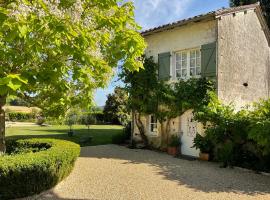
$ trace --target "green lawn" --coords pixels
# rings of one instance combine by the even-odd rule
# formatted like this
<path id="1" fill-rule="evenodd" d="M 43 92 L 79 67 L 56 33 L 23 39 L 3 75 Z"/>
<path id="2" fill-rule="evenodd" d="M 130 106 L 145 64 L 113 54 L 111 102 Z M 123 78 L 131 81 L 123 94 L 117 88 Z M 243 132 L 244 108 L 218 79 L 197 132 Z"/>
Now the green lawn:
<path id="1" fill-rule="evenodd" d="M 12 139 L 36 138 L 49 138 L 62 139 L 75 142 L 82 146 L 97 145 L 108 144 L 112 143 L 112 138 L 114 135 L 121 134 L 123 127 L 115 125 L 94 125 L 90 127 L 89 134 L 86 126 L 80 125 L 73 126 L 74 134 L 71 138 L 67 134 L 69 129 L 68 126 L 64 126 L 56 125 L 58 126 L 40 127 L 17 127 L 7 128 L 6 134 L 7 140 Z M 91 135 L 94 138 L 90 144 L 89 142 L 82 144 L 82 139 Z"/>

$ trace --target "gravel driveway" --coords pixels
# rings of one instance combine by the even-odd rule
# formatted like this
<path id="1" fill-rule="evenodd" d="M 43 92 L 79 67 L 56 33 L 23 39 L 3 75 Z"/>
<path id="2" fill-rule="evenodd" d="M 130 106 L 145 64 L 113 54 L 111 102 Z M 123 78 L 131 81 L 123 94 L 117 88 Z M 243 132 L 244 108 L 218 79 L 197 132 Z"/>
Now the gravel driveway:
<path id="1" fill-rule="evenodd" d="M 160 200 L 221 200 L 248 200 L 252 199 L 265 200 L 270 200 L 270 176 L 261 175 L 237 169 L 225 169 L 219 168 L 217 164 L 197 161 L 190 161 L 174 158 L 165 154 L 146 150 L 134 150 L 119 146 L 111 145 L 105 145 L 82 148 L 81 156 L 76 163 L 75 168 L 70 176 L 51 190 L 31 199 L 63 199 L 67 200 L 72 199 L 82 200 L 86 199 L 101 200 Z"/>

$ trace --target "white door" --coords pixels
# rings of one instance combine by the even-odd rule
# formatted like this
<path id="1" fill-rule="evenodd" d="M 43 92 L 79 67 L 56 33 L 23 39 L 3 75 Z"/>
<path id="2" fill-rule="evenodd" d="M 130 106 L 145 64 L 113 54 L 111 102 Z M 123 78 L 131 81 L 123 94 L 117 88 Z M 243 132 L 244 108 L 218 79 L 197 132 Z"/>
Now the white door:
<path id="1" fill-rule="evenodd" d="M 193 147 L 193 141 L 198 131 L 197 129 L 198 129 L 197 123 L 194 119 L 193 114 L 191 110 L 190 110 L 186 112 L 181 116 L 181 130 L 182 134 L 181 141 L 182 142 L 181 147 L 181 153 L 184 155 L 196 157 L 199 157 L 199 153 L 200 151 Z"/>

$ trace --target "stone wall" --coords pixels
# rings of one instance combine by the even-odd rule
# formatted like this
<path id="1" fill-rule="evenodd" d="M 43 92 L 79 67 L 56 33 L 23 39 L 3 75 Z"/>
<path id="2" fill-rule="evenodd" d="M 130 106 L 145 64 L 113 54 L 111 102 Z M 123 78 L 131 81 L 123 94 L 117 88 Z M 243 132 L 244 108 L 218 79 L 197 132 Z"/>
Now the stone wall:
<path id="1" fill-rule="evenodd" d="M 245 105 L 258 100 L 261 98 L 269 98 L 269 48 L 267 40 L 259 20 L 255 11 L 253 10 L 247 10 L 249 11 L 225 15 L 218 19 L 218 52 L 217 50 L 218 58 L 218 93 L 219 99 L 226 103 L 233 102 L 238 109 Z"/>

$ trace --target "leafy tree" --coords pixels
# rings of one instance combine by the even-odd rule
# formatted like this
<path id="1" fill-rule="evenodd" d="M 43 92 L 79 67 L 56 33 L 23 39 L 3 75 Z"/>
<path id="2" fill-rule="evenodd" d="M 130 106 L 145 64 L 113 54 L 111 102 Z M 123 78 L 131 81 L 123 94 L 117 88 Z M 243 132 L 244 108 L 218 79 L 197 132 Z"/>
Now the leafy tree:
<path id="1" fill-rule="evenodd" d="M 161 125 L 161 148 L 167 148 L 169 141 L 169 136 L 171 124 L 171 120 L 183 114 L 188 110 L 191 109 L 194 111 L 198 109 L 203 105 L 207 105 L 210 100 L 209 91 L 212 91 L 214 88 L 212 82 L 204 78 L 197 79 L 193 78 L 186 80 L 180 80 L 173 84 L 167 83 L 160 81 L 157 90 L 156 96 L 157 102 L 157 109 L 154 114 L 157 118 Z"/>
<path id="2" fill-rule="evenodd" d="M 96 119 L 94 115 L 91 113 L 87 113 L 83 115 L 82 119 L 82 123 L 87 126 L 88 130 L 88 134 L 90 130 L 90 125 L 92 125 L 96 123 Z"/>
<path id="3" fill-rule="evenodd" d="M 268 25 L 269 28 L 270 26 L 270 1 L 268 0 L 230 0 L 230 5 L 231 7 L 243 5 L 247 5 L 252 4 L 258 2 L 260 2 L 261 8 L 262 6 L 263 13 L 267 21 Z"/>
<path id="4" fill-rule="evenodd" d="M 107 98 L 103 112 L 104 114 L 105 120 L 114 124 L 118 124 L 127 125 L 130 120 L 130 115 L 127 109 L 127 103 L 128 97 L 127 93 L 123 88 L 117 87 L 116 87 L 113 94 L 109 94 L 107 97 Z"/>
<path id="5" fill-rule="evenodd" d="M 134 8 L 132 3 L 119 0 L 101 0 L 45 1 L 16 0 L 14 1 L 2 1 L 0 9 L 0 152 L 5 152 L 5 114 L 3 108 L 9 95 L 17 96 L 42 108 L 45 114 L 58 116 L 64 113 L 72 105 L 90 106 L 92 102 L 93 92 L 96 88 L 105 86 L 113 72 L 112 68 L 116 67 L 118 62 L 122 60 L 125 70 L 137 70 L 142 67 L 142 63 L 138 59 L 144 51 L 145 45 L 144 41 L 138 32 L 140 28 L 134 21 Z"/>
<path id="6" fill-rule="evenodd" d="M 198 79 L 180 80 L 174 84 L 163 80 L 159 80 L 158 75 L 157 77 L 158 65 L 153 60 L 153 58 L 145 58 L 144 63 L 144 69 L 135 72 L 123 71 L 121 77 L 126 85 L 125 89 L 129 92 L 128 106 L 132 112 L 133 118 L 139 130 L 142 139 L 145 145 L 148 145 L 148 140 L 145 134 L 145 127 L 142 121 L 142 116 L 154 114 L 161 125 L 161 148 L 166 148 L 169 142 L 170 125 L 172 119 L 182 115 L 186 111 L 189 109 L 195 109 L 201 105 L 207 104 L 209 100 L 208 91 L 213 89 L 212 83 L 204 78 Z"/>
<path id="7" fill-rule="evenodd" d="M 263 155 L 268 155 L 270 159 L 270 99 L 266 100 L 262 100 L 258 103 L 254 103 L 254 108 L 251 112 L 250 114 L 251 124 L 251 128 L 249 132 L 249 139 L 251 139 L 255 141 L 258 145 L 261 150 Z"/>
<path id="8" fill-rule="evenodd" d="M 78 122 L 79 114 L 76 110 L 72 110 L 68 112 L 65 118 L 65 124 L 69 126 L 70 130 L 69 128 L 69 134 L 73 135 L 71 134 L 73 134 L 72 127 L 74 125 Z"/>
<path id="9" fill-rule="evenodd" d="M 144 58 L 144 69 L 137 71 L 133 71 L 133 72 L 123 69 L 120 76 L 125 84 L 125 88 L 128 93 L 128 108 L 132 114 L 132 119 L 135 123 L 139 130 L 140 135 L 145 145 L 148 146 L 148 139 L 146 135 L 146 130 L 142 120 L 143 115 L 153 113 L 156 108 L 157 104 L 156 97 L 156 90 L 159 84 L 157 73 L 158 67 L 156 63 L 154 62 L 152 57 L 150 58 Z"/>

